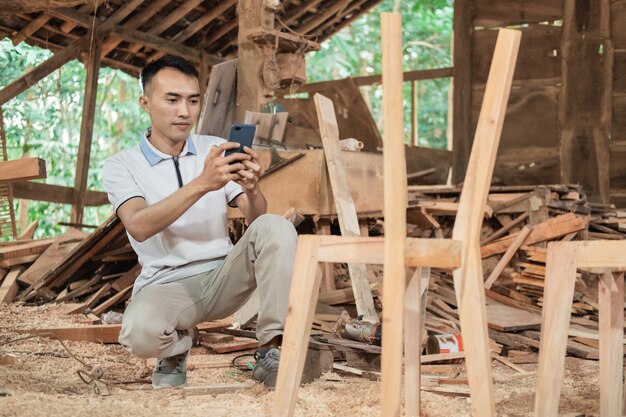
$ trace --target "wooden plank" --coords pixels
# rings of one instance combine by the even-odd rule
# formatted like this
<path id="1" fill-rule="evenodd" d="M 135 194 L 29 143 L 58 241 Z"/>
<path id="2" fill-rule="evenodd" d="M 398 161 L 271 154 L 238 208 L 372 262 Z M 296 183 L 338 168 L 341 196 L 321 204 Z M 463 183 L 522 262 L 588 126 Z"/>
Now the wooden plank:
<path id="1" fill-rule="evenodd" d="M 492 302 L 486 306 L 488 324 L 489 328 L 504 332 L 534 329 L 539 329 L 541 324 L 541 315 L 514 307 Z"/>
<path id="2" fill-rule="evenodd" d="M 318 240 L 319 248 L 319 262 L 365 262 L 369 264 L 384 264 L 384 237 L 356 237 L 324 236 L 318 235 L 314 237 Z M 461 242 L 445 239 L 406 238 L 404 243 L 405 251 L 406 266 L 428 266 L 445 269 L 456 269 L 460 264 Z"/>
<path id="3" fill-rule="evenodd" d="M 607 270 L 601 276 L 598 283 L 600 340 L 600 369 L 599 373 L 600 387 L 600 416 L 616 416 L 622 414 L 623 405 L 622 401 L 624 360 L 623 361 L 624 347 L 623 343 L 624 335 L 624 272 L 614 274 Z"/>
<path id="4" fill-rule="evenodd" d="M 46 249 L 37 259 L 33 264 L 20 275 L 19 280 L 22 284 L 30 285 L 34 284 L 48 271 L 58 266 L 61 259 L 73 249 L 84 237 L 85 233 L 76 229 L 71 229 L 60 237 Z"/>
<path id="5" fill-rule="evenodd" d="M 4 278 L 0 287 L 0 303 L 8 304 L 12 302 L 15 297 L 17 293 L 18 289 L 17 279 L 22 271 L 23 271 L 23 267 L 18 266 L 10 270 L 8 274 Z"/>
<path id="6" fill-rule="evenodd" d="M 472 404 L 472 415 L 495 416 L 495 403 L 485 303 L 484 286 L 479 242 L 484 208 L 488 195 L 514 71 L 521 35 L 519 31 L 501 29 L 499 33 L 470 157 L 460 199 L 460 207 L 456 217 L 452 237 L 456 240 L 463 242 L 462 266 L 453 271 L 454 282 L 465 350 Z"/>
<path id="7" fill-rule="evenodd" d="M 73 188 L 41 183 L 24 181 L 12 183 L 13 194 L 15 198 L 38 201 L 44 201 L 62 204 L 71 204 L 72 200 Z M 108 198 L 106 193 L 97 191 L 87 190 L 84 199 L 85 206 L 99 206 L 109 204 Z"/>
<path id="8" fill-rule="evenodd" d="M 254 388 L 257 385 L 252 381 L 248 381 L 243 383 L 225 384 L 210 385 L 190 386 L 183 387 L 183 397 L 201 395 L 216 395 L 234 393 Z M 198 368 L 198 366 L 194 366 L 194 368 Z"/>
<path id="9" fill-rule="evenodd" d="M 483 286 L 487 289 L 490 289 L 494 283 L 511 260 L 517 251 L 521 246 L 532 231 L 532 227 L 524 226 L 517 238 L 513 241 L 500 260 L 490 275 L 485 282 Z"/>
<path id="10" fill-rule="evenodd" d="M 39 220 L 36 220 L 27 225 L 17 237 L 16 240 L 18 240 L 33 239 L 34 235 L 35 232 L 39 224 Z"/>
<path id="11" fill-rule="evenodd" d="M 45 160 L 38 158 L 22 158 L 17 160 L 5 161 L 0 161 L 0 182 L 4 183 L 21 181 L 25 180 L 47 178 Z"/>
<path id="12" fill-rule="evenodd" d="M 571 213 L 561 215 L 551 218 L 534 226 L 532 231 L 525 242 L 527 246 L 560 237 L 576 231 L 584 230 L 586 227 L 586 221 L 583 217 L 579 217 Z M 484 246 L 480 249 L 482 258 L 486 258 L 506 251 L 506 250 L 517 237 L 520 232 L 517 232 L 499 240 Z"/>
<path id="13" fill-rule="evenodd" d="M 626 260 L 624 256 L 626 249 L 626 242 L 622 241 L 582 241 L 576 243 L 579 247 L 579 254 L 577 258 L 577 266 L 583 268 L 601 268 L 605 267 L 616 268 L 626 268 Z"/>
<path id="14" fill-rule="evenodd" d="M 404 305 L 398 300 L 405 300 L 405 270 L 406 210 L 408 205 L 406 172 L 404 152 L 402 89 L 402 49 L 401 16 L 397 13 L 381 13 L 381 19 L 384 143 L 384 212 L 385 218 L 384 263 L 383 300 L 385 311 L 382 320 L 383 325 L 381 367 L 382 378 L 381 401 L 381 414 L 388 417 L 400 416 L 402 402 L 402 381 L 403 331 Z"/>
<path id="15" fill-rule="evenodd" d="M 12 258 L 0 261 L 0 268 L 11 268 L 15 266 L 20 265 L 31 263 L 37 260 L 39 256 L 38 254 L 33 254 L 35 255 L 31 255 L 21 256 L 16 258 Z"/>
<path id="16" fill-rule="evenodd" d="M 112 307 L 119 302 L 125 299 L 130 297 L 130 293 L 129 293 L 133 286 L 130 285 L 99 305 L 93 308 L 91 311 L 92 314 L 99 315 L 103 313 L 108 309 Z"/>
<path id="17" fill-rule="evenodd" d="M 499 229 L 491 235 L 480 242 L 481 246 L 483 246 L 505 235 L 509 231 L 517 226 L 529 218 L 529 213 L 525 212 L 517 217 L 516 219 L 510 222 Z"/>
<path id="18" fill-rule="evenodd" d="M 314 97 L 319 122 L 319 126 L 324 148 L 325 157 L 333 195 L 337 211 L 337 215 L 342 236 L 360 237 L 360 230 L 355 205 L 351 195 L 340 149 L 338 127 L 333 104 L 329 99 L 317 93 Z M 375 309 L 367 275 L 365 264 L 348 263 L 348 267 L 355 299 L 358 314 L 363 316 L 365 321 L 378 322 L 378 314 Z"/>
<path id="19" fill-rule="evenodd" d="M 37 254 L 41 254 L 50 246 L 57 241 L 57 238 L 50 238 L 46 239 L 42 239 L 38 240 L 28 243 L 6 247 L 0 248 L 0 259 L 5 260 L 10 259 Z"/>
<path id="20" fill-rule="evenodd" d="M 541 417 L 558 415 L 558 406 L 561 386 L 564 370 L 564 362 L 567 345 L 567 334 L 571 313 L 571 308 L 574 291 L 578 245 L 570 242 L 551 242 L 548 246 L 546 285 L 544 289 L 544 303 L 543 307 L 538 370 L 535 403 L 535 417 Z"/>
<path id="21" fill-rule="evenodd" d="M 289 296 L 289 305 L 283 337 L 281 356 L 271 414 L 274 417 L 287 417 L 293 415 L 296 403 L 297 391 L 302 377 L 310 333 L 310 326 L 302 323 L 311 323 L 313 318 L 318 297 L 321 278 L 321 272 L 318 267 L 317 250 L 317 243 L 313 235 L 299 235 L 294 263 L 294 268 L 292 276 L 298 278 L 292 280 Z"/>
<path id="22" fill-rule="evenodd" d="M 112 284 L 112 288 L 117 291 L 121 291 L 129 286 L 133 285 L 136 279 L 141 272 L 142 268 L 140 264 L 137 264 L 118 278 Z"/>
<path id="23" fill-rule="evenodd" d="M 72 341 L 82 341 L 100 343 L 118 343 L 118 339 L 121 327 L 118 323 L 113 325 L 99 325 L 75 327 L 42 328 L 22 329 L 12 329 L 14 332 L 22 334 L 38 334 L 44 336 L 50 334 L 54 335 L 63 340 Z"/>

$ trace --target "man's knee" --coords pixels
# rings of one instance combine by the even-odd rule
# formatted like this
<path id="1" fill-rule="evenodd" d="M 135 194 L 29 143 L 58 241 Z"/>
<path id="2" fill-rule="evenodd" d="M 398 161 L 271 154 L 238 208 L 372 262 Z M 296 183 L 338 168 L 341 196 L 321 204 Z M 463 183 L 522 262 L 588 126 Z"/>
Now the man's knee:
<path id="1" fill-rule="evenodd" d="M 163 325 L 150 320 L 148 316 L 135 318 L 131 317 L 124 317 L 118 341 L 129 352 L 141 358 L 151 358 L 158 356 L 159 337 L 162 337 L 164 333 Z"/>
<path id="2" fill-rule="evenodd" d="M 259 216 L 249 227 L 257 229 L 257 233 L 262 236 L 272 239 L 276 239 L 280 242 L 290 245 L 294 245 L 297 237 L 297 233 L 292 223 L 282 216 L 273 214 L 266 214 Z"/>

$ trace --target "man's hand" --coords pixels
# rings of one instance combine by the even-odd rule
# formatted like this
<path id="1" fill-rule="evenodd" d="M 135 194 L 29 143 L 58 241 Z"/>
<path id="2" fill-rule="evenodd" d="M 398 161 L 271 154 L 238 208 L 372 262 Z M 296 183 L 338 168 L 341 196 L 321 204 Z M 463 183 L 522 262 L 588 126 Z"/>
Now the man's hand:
<path id="1" fill-rule="evenodd" d="M 240 178 L 235 180 L 246 192 L 255 191 L 258 184 L 258 182 L 264 171 L 261 166 L 258 160 L 258 153 L 245 145 L 244 152 L 250 158 L 240 161 L 244 168 L 236 172 Z"/>
<path id="2" fill-rule="evenodd" d="M 243 164 L 250 163 L 251 156 L 247 153 L 234 153 L 226 157 L 221 156 L 227 149 L 235 149 L 239 147 L 239 144 L 234 142 L 226 142 L 218 146 L 213 146 L 205 160 L 204 167 L 201 173 L 195 180 L 208 192 L 217 190 L 222 188 L 230 181 L 240 182 L 245 178 L 239 173 L 248 171 L 249 168 Z"/>

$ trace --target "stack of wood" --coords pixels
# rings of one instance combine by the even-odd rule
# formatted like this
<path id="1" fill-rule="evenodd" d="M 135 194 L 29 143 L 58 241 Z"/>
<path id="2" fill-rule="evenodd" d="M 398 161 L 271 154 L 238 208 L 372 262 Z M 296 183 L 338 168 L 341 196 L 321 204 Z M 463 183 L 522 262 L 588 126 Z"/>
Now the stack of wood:
<path id="1" fill-rule="evenodd" d="M 91 313 L 97 316 L 117 306 L 123 308 L 122 303 L 130 297 L 133 283 L 140 271 L 136 255 L 130 246 L 123 226 L 117 216 L 112 216 L 89 235 L 73 228 L 58 238 L 22 241 L 3 242 L 0 251 L 0 274 L 4 276 L 0 289 L 0 302 L 9 303 L 14 301 L 35 304 L 50 302 L 65 302 L 63 309 L 68 313 Z"/>

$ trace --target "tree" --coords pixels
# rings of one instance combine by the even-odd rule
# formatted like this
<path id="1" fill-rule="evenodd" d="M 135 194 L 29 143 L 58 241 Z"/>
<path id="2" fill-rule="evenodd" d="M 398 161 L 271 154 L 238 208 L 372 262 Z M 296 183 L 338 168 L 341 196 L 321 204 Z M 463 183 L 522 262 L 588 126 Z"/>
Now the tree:
<path id="1" fill-rule="evenodd" d="M 403 39 L 404 71 L 451 67 L 451 44 L 453 9 L 452 0 L 432 0 L 412 1 L 384 0 L 370 12 L 362 16 L 321 45 L 321 50 L 307 55 L 307 72 L 310 82 L 381 73 L 380 20 L 380 13 L 399 9 L 403 19 Z M 449 79 L 438 79 L 419 82 L 419 135 L 425 145 L 442 148 L 446 148 L 447 110 Z M 381 101 L 382 95 L 379 87 L 371 87 L 366 90 L 366 100 L 370 105 L 375 119 L 381 126 Z M 410 142 L 410 83 L 405 83 L 404 89 L 405 119 L 405 141 Z"/>
<path id="2" fill-rule="evenodd" d="M 85 67 L 78 61 L 71 61 L 46 77 L 23 93 L 3 105 L 4 120 L 7 137 L 7 151 L 9 159 L 18 159 L 26 152 L 46 160 L 48 176 L 44 182 L 73 188 L 79 140 L 85 77 Z M 97 104 L 98 108 L 95 120 L 87 189 L 101 190 L 100 167 L 105 159 L 120 149 L 125 148 L 136 142 L 141 133 L 150 123 L 137 104 L 137 99 L 141 93 L 138 80 L 118 70 L 102 68 L 99 75 Z M 0 84 L 2 88 L 51 56 L 51 51 L 30 46 L 23 43 L 14 48 L 9 39 L 0 41 L 0 64 L 4 71 Z M 63 228 L 56 223 L 69 221 L 71 206 L 40 202 L 34 202 L 29 205 L 28 220 L 39 220 L 38 237 L 59 234 Z M 84 223 L 96 225 L 110 213 L 110 206 L 95 208 L 89 207 L 85 209 Z"/>

